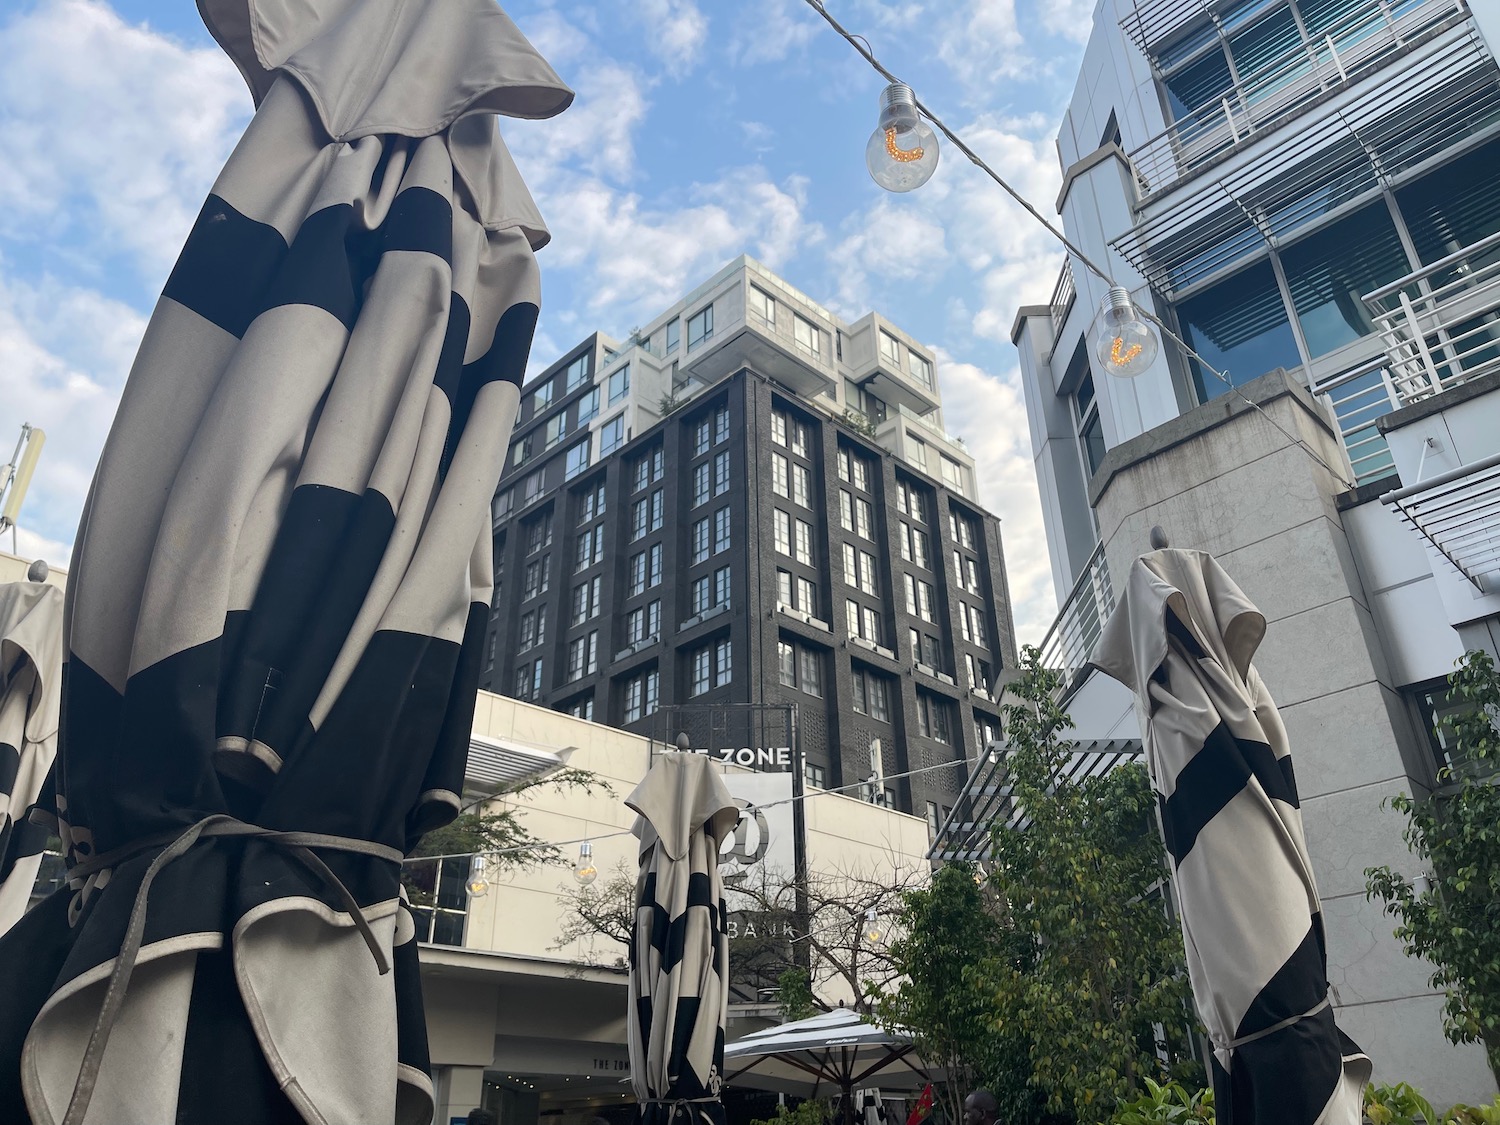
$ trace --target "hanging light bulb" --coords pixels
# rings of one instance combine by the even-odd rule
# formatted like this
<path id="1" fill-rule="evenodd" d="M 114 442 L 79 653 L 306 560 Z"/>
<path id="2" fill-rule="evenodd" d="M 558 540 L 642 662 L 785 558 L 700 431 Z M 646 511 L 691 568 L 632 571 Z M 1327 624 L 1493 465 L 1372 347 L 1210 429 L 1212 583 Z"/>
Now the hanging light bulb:
<path id="1" fill-rule="evenodd" d="M 882 942 L 884 935 L 876 909 L 872 907 L 866 910 L 863 926 L 863 936 L 872 945 L 878 945 Z"/>
<path id="2" fill-rule="evenodd" d="M 490 885 L 486 872 L 487 866 L 487 858 L 480 854 L 475 854 L 471 858 L 465 889 L 468 895 L 475 898 L 484 896 L 488 892 Z"/>
<path id="3" fill-rule="evenodd" d="M 1096 322 L 1095 355 L 1101 365 L 1109 374 L 1119 377 L 1134 377 L 1149 368 L 1158 354 L 1159 343 L 1155 332 L 1136 307 L 1127 290 L 1121 286 L 1112 286 L 1101 304 Z"/>
<path id="4" fill-rule="evenodd" d="M 596 880 L 598 872 L 592 857 L 592 842 L 585 841 L 580 844 L 579 857 L 573 868 L 573 877 L 582 886 L 588 886 Z"/>
<path id="5" fill-rule="evenodd" d="M 919 187 L 930 179 L 938 164 L 939 151 L 936 133 L 918 114 L 915 95 L 909 86 L 893 82 L 882 91 L 879 123 L 867 146 L 866 159 L 870 173 L 878 184 L 889 191 L 903 193 Z"/>

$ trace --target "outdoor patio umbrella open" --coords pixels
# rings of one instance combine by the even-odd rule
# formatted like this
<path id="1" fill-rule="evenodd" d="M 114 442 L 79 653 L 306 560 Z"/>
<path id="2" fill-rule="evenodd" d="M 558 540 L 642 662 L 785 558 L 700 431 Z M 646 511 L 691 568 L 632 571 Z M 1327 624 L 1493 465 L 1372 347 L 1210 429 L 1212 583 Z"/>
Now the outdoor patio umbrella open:
<path id="1" fill-rule="evenodd" d="M 643 1125 L 724 1125 L 725 1114 L 720 1100 L 729 979 L 727 915 L 718 863 L 720 844 L 738 822 L 740 811 L 708 757 L 684 753 L 660 756 L 625 803 L 639 815 L 633 829 L 639 841 L 640 874 L 637 882 L 635 927 L 630 950 L 628 1041 L 632 1085 Z"/>
<path id="2" fill-rule="evenodd" d="M 1091 662 L 1135 692 L 1149 770 L 1159 797 L 1163 833 L 1173 866 L 1189 972 L 1198 1011 L 1212 1042 L 1216 1113 L 1221 1125 L 1358 1125 L 1370 1062 L 1336 1026 L 1330 1004 L 1321 908 L 1305 841 L 1287 733 L 1251 660 L 1267 629 L 1264 618 L 1212 556 L 1199 551 L 1160 549 L 1137 558 Z"/>
<path id="3" fill-rule="evenodd" d="M 852 1107 L 852 1090 L 873 1086 L 898 1089 L 922 1089 L 927 1083 L 944 1078 L 944 1070 L 926 1065 L 909 1038 L 866 1021 L 851 1009 L 839 1008 L 809 1018 L 753 1032 L 725 1048 L 725 1082 L 806 1097 L 819 1097 L 825 1087 L 841 1091 L 844 1107 Z"/>
<path id="4" fill-rule="evenodd" d="M 46 583 L 24 582 L 0 585 L 0 935 L 7 931 L 21 916 L 27 907 L 47 838 L 46 829 L 28 819 L 27 809 L 41 794 L 56 751 L 61 692 L 62 638 L 62 592 Z"/>
<path id="5" fill-rule="evenodd" d="M 490 504 L 506 452 L 537 313 L 542 223 L 498 135 L 494 114 L 545 119 L 567 107 L 573 95 L 492 0 L 199 0 L 206 24 L 247 80 L 258 110 L 203 207 L 147 326 L 81 519 L 67 594 L 67 674 L 53 813 L 69 859 L 69 883 L 0 939 L 0 1120 L 64 1125 L 189 1122 L 429 1122 L 433 1112 L 413 925 L 399 895 L 400 860 L 423 833 L 457 814 L 492 582 Z"/>

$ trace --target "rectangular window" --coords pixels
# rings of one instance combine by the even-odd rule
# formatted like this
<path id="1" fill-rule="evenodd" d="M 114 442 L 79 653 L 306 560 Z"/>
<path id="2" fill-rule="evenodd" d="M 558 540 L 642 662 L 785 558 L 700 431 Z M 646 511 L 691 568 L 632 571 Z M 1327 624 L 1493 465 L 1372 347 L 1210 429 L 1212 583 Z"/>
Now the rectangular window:
<path id="1" fill-rule="evenodd" d="M 577 420 L 580 425 L 590 420 L 598 414 L 600 407 L 600 393 L 598 388 L 595 388 L 579 399 L 577 409 Z"/>
<path id="2" fill-rule="evenodd" d="M 532 399 L 533 405 L 532 416 L 549 407 L 553 399 L 554 382 L 550 378 L 539 383 L 532 393 Z"/>
<path id="3" fill-rule="evenodd" d="M 860 583 L 857 566 L 857 552 L 852 545 L 846 543 L 841 545 L 844 581 L 850 586 L 859 587 Z"/>
<path id="4" fill-rule="evenodd" d="M 633 722 L 657 712 L 659 700 L 659 672 L 654 669 L 645 674 L 627 681 L 624 686 L 624 722 Z"/>
<path id="5" fill-rule="evenodd" d="M 586 488 L 579 495 L 577 525 L 581 526 L 604 514 L 605 508 L 605 486 L 601 483 L 595 486 Z"/>
<path id="6" fill-rule="evenodd" d="M 784 686 L 797 687 L 796 670 L 795 647 L 790 643 L 784 640 L 778 642 L 778 658 L 780 683 Z"/>
<path id="7" fill-rule="evenodd" d="M 987 747 L 991 744 L 999 741 L 1000 729 L 998 722 L 992 717 L 976 713 L 974 719 L 974 724 L 977 742 L 980 747 Z"/>
<path id="8" fill-rule="evenodd" d="M 868 594 L 876 594 L 878 590 L 876 582 L 876 560 L 873 554 L 861 551 L 859 555 L 859 588 Z"/>
<path id="9" fill-rule="evenodd" d="M 819 789 L 826 788 L 826 772 L 823 766 L 804 762 L 804 779 L 808 786 Z"/>
<path id="10" fill-rule="evenodd" d="M 594 701 L 592 696 L 588 696 L 570 703 L 566 708 L 566 713 L 576 718 L 592 721 L 594 716 Z"/>
<path id="11" fill-rule="evenodd" d="M 838 474 L 841 481 L 850 482 L 852 474 L 851 469 L 851 455 L 847 449 L 840 448 L 837 455 Z"/>
<path id="12" fill-rule="evenodd" d="M 899 344 L 895 337 L 883 330 L 878 332 L 880 357 L 895 366 L 899 367 Z"/>
<path id="13" fill-rule="evenodd" d="M 527 563 L 523 577 L 523 600 L 531 598 L 547 591 L 549 582 L 550 554 L 544 554 L 541 558 Z"/>
<path id="14" fill-rule="evenodd" d="M 705 503 L 710 499 L 711 491 L 711 469 L 709 464 L 705 462 L 696 466 L 693 470 L 692 485 L 692 505 L 696 507 Z"/>
<path id="15" fill-rule="evenodd" d="M 790 464 L 787 458 L 781 454 L 773 453 L 771 456 L 773 493 L 783 497 L 790 497 L 790 485 L 789 481 L 790 469 Z"/>
<path id="16" fill-rule="evenodd" d="M 799 456 L 804 458 L 808 456 L 808 440 L 809 436 L 807 424 L 801 422 L 793 421 L 789 433 L 792 452 Z"/>
<path id="17" fill-rule="evenodd" d="M 607 456 L 624 444 L 625 420 L 622 414 L 604 423 L 600 431 L 600 453 L 601 457 Z"/>
<path id="18" fill-rule="evenodd" d="M 544 448 L 549 449 L 558 444 L 567 433 L 567 416 L 565 411 L 548 419 L 544 425 Z"/>
<path id="19" fill-rule="evenodd" d="M 629 541 L 633 542 L 642 538 L 647 534 L 650 512 L 649 500 L 644 498 L 633 503 Z"/>
<path id="20" fill-rule="evenodd" d="M 1177 314 L 1182 334 L 1187 343 L 1217 370 L 1224 373 L 1234 385 L 1243 384 L 1278 367 L 1294 369 L 1302 363 L 1271 264 L 1264 261 L 1177 305 Z M 1222 381 L 1202 368 L 1197 358 L 1187 357 L 1200 400 L 1206 402 L 1229 390 Z"/>
<path id="21" fill-rule="evenodd" d="M 537 499 L 543 494 L 545 482 L 545 475 L 543 470 L 538 470 L 525 478 L 521 485 L 522 499 L 522 507 L 526 506 Z"/>
<path id="22" fill-rule="evenodd" d="M 714 576 L 714 604 L 724 606 L 731 605 L 731 567 L 723 567 L 716 570 Z"/>
<path id="23" fill-rule="evenodd" d="M 863 457 L 854 456 L 852 460 L 853 480 L 854 487 L 867 492 L 869 488 L 868 480 L 867 463 Z"/>
<path id="24" fill-rule="evenodd" d="M 840 524 L 843 530 L 852 532 L 854 529 L 853 498 L 852 494 L 841 489 L 839 493 L 840 515 Z"/>
<path id="25" fill-rule="evenodd" d="M 1404 276 L 1412 269 L 1383 199 L 1283 249 L 1280 254 L 1290 293 L 1311 356 L 1318 357 L 1372 333 L 1375 329 L 1361 297 Z"/>
<path id="26" fill-rule="evenodd" d="M 810 648 L 800 648 L 798 652 L 798 688 L 805 693 L 822 698 L 822 663 L 820 653 Z"/>
<path id="27" fill-rule="evenodd" d="M 577 358 L 566 368 L 564 373 L 565 393 L 575 390 L 588 380 L 590 371 L 589 356 L 585 354 Z"/>
<path id="28" fill-rule="evenodd" d="M 813 581 L 799 575 L 796 580 L 797 594 L 797 608 L 802 611 L 816 616 L 819 611 L 816 585 Z"/>
<path id="29" fill-rule="evenodd" d="M 732 648 L 731 641 L 727 638 L 716 641 L 714 646 L 715 682 L 715 687 L 721 687 L 729 685 L 732 679 Z"/>
<path id="30" fill-rule="evenodd" d="M 747 302 L 749 310 L 768 326 L 774 327 L 776 304 L 773 298 L 759 287 L 751 285 L 749 289 Z"/>
<path id="31" fill-rule="evenodd" d="M 632 645 L 641 642 L 645 636 L 645 607 L 639 607 L 630 611 L 626 616 L 626 643 Z"/>
<path id="32" fill-rule="evenodd" d="M 876 644 L 884 644 L 880 615 L 872 607 L 864 606 L 862 610 L 862 635 Z"/>
<path id="33" fill-rule="evenodd" d="M 628 591 L 628 596 L 634 596 L 644 592 L 646 585 L 647 562 L 645 552 L 638 552 L 630 557 L 628 565 L 629 578 Z"/>
<path id="34" fill-rule="evenodd" d="M 650 484 L 650 465 L 648 457 L 642 457 L 634 463 L 632 491 L 637 492 L 644 491 Z"/>
<path id="35" fill-rule="evenodd" d="M 700 615 L 711 607 L 712 586 L 711 580 L 707 575 L 693 580 L 690 589 L 690 601 L 691 611 L 694 616 Z"/>
<path id="36" fill-rule="evenodd" d="M 788 607 L 794 607 L 793 576 L 788 570 L 777 569 L 777 600 L 780 605 Z"/>
<path id="37" fill-rule="evenodd" d="M 941 743 L 950 744 L 952 736 L 948 702 L 920 689 L 916 692 L 919 734 Z"/>
<path id="38" fill-rule="evenodd" d="M 963 466 L 945 455 L 940 457 L 942 480 L 947 487 L 961 495 L 966 494 L 966 475 Z"/>
<path id="39" fill-rule="evenodd" d="M 794 342 L 799 349 L 815 357 L 821 358 L 821 331 L 809 321 L 800 316 L 794 314 L 793 323 L 793 332 Z"/>
<path id="40" fill-rule="evenodd" d="M 914 352 L 908 351 L 908 367 L 909 373 L 914 380 L 928 389 L 933 389 L 932 365 L 928 360 Z"/>
<path id="41" fill-rule="evenodd" d="M 711 688 L 711 652 L 707 647 L 692 652 L 690 659 L 690 679 L 689 692 L 690 696 L 697 696 L 706 693 Z"/>
<path id="42" fill-rule="evenodd" d="M 795 520 L 795 557 L 797 561 L 809 566 L 814 565 L 814 560 L 812 544 L 812 526 L 807 522 L 800 520 Z"/>
<path id="43" fill-rule="evenodd" d="M 714 477 L 713 495 L 720 495 L 728 491 L 730 484 L 730 461 L 728 452 L 721 452 L 715 456 L 713 461 Z"/>
<path id="44" fill-rule="evenodd" d="M 773 513 L 774 545 L 777 552 L 786 555 L 792 555 L 791 536 L 791 518 L 787 512 L 776 509 Z"/>
<path id="45" fill-rule="evenodd" d="M 716 409 L 713 416 L 714 426 L 714 444 L 720 444 L 728 440 L 729 434 L 729 411 L 727 406 L 721 406 Z"/>
<path id="46" fill-rule="evenodd" d="M 712 439 L 712 430 L 710 418 L 703 418 L 694 425 L 694 457 L 705 454 L 710 450 Z"/>
<path id="47" fill-rule="evenodd" d="M 955 541 L 961 546 L 968 549 L 974 549 L 974 533 L 972 521 L 955 511 L 950 509 L 950 531 Z"/>
<path id="48" fill-rule="evenodd" d="M 784 412 L 772 410 L 772 439 L 775 444 L 785 447 L 788 443 L 787 433 L 788 419 Z"/>
<path id="49" fill-rule="evenodd" d="M 497 522 L 510 516 L 513 510 L 514 504 L 513 490 L 508 489 L 496 495 L 492 505 L 493 518 Z"/>
<path id="50" fill-rule="evenodd" d="M 630 366 L 627 364 L 610 374 L 607 378 L 607 405 L 613 405 L 623 399 L 628 394 L 630 387 Z"/>
<path id="51" fill-rule="evenodd" d="M 889 687 L 885 677 L 871 670 L 863 668 L 856 664 L 853 670 L 854 700 L 854 710 L 882 722 L 889 722 Z"/>
<path id="52" fill-rule="evenodd" d="M 536 621 L 536 611 L 528 611 L 520 616 L 517 643 L 518 651 L 524 651 L 534 646 L 536 639 L 535 629 Z"/>
<path id="53" fill-rule="evenodd" d="M 795 465 L 792 471 L 792 500 L 801 507 L 812 507 L 810 498 L 811 490 L 810 472 L 807 467 L 800 465 Z"/>
<path id="54" fill-rule="evenodd" d="M 664 491 L 659 489 L 652 493 L 650 500 L 650 531 L 657 531 L 662 528 L 664 520 Z"/>
<path id="55" fill-rule="evenodd" d="M 690 565 L 705 561 L 710 555 L 710 527 L 709 520 L 705 517 L 694 522 L 692 526 L 691 539 Z"/>
<path id="56" fill-rule="evenodd" d="M 728 506 L 717 509 L 714 519 L 714 545 L 713 550 L 715 554 L 729 550 L 731 545 L 731 512 Z"/>
<path id="57" fill-rule="evenodd" d="M 656 587 L 662 583 L 664 548 L 660 542 L 651 546 L 649 550 L 649 570 L 648 587 Z"/>
<path id="58" fill-rule="evenodd" d="M 525 555 L 533 554 L 552 544 L 552 516 L 550 510 L 527 521 L 524 526 Z"/>
<path id="59" fill-rule="evenodd" d="M 669 354 L 675 351 L 679 345 L 680 337 L 680 318 L 674 318 L 666 325 L 665 342 L 665 353 Z"/>
<path id="60" fill-rule="evenodd" d="M 571 598 L 571 624 L 576 625 L 588 619 L 592 614 L 591 583 L 585 582 L 573 588 Z"/>
<path id="61" fill-rule="evenodd" d="M 687 345 L 689 350 L 699 345 L 712 336 L 713 330 L 713 307 L 711 304 L 689 317 L 687 328 Z"/>
<path id="62" fill-rule="evenodd" d="M 929 471 L 928 462 L 928 453 L 926 443 L 908 431 L 906 444 L 909 461 L 916 467 L 925 472 Z"/>
<path id="63" fill-rule="evenodd" d="M 863 499 L 855 499 L 855 531 L 861 537 L 867 539 L 873 539 L 873 510 L 870 502 Z"/>

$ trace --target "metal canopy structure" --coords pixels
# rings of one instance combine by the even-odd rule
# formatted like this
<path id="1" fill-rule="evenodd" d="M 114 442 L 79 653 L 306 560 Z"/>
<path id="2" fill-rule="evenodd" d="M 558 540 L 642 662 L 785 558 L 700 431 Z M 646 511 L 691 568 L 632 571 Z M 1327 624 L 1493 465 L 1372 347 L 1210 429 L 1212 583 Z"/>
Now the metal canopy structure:
<path id="1" fill-rule="evenodd" d="M 1365 89 L 1342 93 L 1306 114 L 1305 123 L 1279 147 L 1276 160 L 1253 160 L 1238 154 L 1221 162 L 1217 175 L 1203 174 L 1144 210 L 1138 222 L 1112 245 L 1161 292 L 1183 290 L 1292 235 L 1320 216 L 1350 207 L 1434 158 L 1500 130 L 1500 70 L 1471 20 L 1463 20 L 1411 51 L 1405 66 L 1389 68 L 1387 80 Z"/>
<path id="2" fill-rule="evenodd" d="M 1384 495 L 1380 498 L 1424 538 L 1482 594 L 1500 593 L 1500 453 Z"/>
<path id="3" fill-rule="evenodd" d="M 939 830 L 926 858 L 934 860 L 979 862 L 991 858 L 990 832 L 993 825 L 1002 824 L 1009 829 L 1023 829 L 1027 822 L 1025 812 L 1015 802 L 1005 766 L 1007 751 L 1005 744 L 996 742 L 975 765 L 954 809 Z M 1072 746 L 1061 777 L 1072 783 L 1104 775 L 1121 763 L 1138 759 L 1144 753 L 1140 739 L 1095 739 L 1075 742 Z"/>
<path id="4" fill-rule="evenodd" d="M 557 772 L 563 768 L 573 747 L 566 748 L 560 752 L 520 743 L 510 739 L 500 740 L 471 734 L 465 777 L 466 786 L 501 789 L 531 778 Z"/>

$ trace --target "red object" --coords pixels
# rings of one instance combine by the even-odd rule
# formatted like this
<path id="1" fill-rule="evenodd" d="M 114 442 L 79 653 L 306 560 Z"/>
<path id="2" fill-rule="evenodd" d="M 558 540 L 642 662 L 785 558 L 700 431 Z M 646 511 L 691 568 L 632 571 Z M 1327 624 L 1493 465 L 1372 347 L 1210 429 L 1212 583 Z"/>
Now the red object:
<path id="1" fill-rule="evenodd" d="M 934 1107 L 934 1093 L 932 1084 L 928 1083 L 925 1087 L 915 1106 L 907 1118 L 906 1125 L 920 1125 L 931 1113 Z"/>

